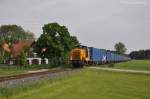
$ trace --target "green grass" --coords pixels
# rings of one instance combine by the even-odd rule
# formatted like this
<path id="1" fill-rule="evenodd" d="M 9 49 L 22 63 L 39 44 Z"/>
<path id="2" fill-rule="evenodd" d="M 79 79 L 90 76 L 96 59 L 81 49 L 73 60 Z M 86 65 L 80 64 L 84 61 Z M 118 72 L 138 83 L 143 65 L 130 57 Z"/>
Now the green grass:
<path id="1" fill-rule="evenodd" d="M 5 76 L 14 75 L 23 74 L 21 73 L 26 73 L 27 71 L 40 69 L 47 68 L 54 68 L 52 66 L 46 65 L 39 65 L 25 66 L 10 66 L 12 65 L 8 66 L 4 65 L 6 66 L 2 65 L 0 65 L 0 77 Z"/>
<path id="2" fill-rule="evenodd" d="M 150 99 L 150 75 L 142 74 L 121 73 L 117 72 L 111 72 L 98 70 L 92 69 L 85 69 L 80 72 L 71 74 L 66 76 L 58 77 L 52 80 L 44 81 L 41 82 L 37 84 L 15 88 L 11 89 L 13 88 L 7 89 L 3 88 L 0 94 L 0 99 L 2 99 L 5 97 L 12 99 Z"/>
<path id="3" fill-rule="evenodd" d="M 115 64 L 114 67 L 115 68 L 127 69 L 138 70 L 146 70 L 150 71 L 150 60 L 131 60 L 133 61 L 124 62 Z"/>
<path id="4" fill-rule="evenodd" d="M 0 69 L 0 78 L 2 76 L 15 75 L 27 72 L 27 69 L 25 69 L 18 67 L 11 67 L 5 66 L 1 66 Z"/>

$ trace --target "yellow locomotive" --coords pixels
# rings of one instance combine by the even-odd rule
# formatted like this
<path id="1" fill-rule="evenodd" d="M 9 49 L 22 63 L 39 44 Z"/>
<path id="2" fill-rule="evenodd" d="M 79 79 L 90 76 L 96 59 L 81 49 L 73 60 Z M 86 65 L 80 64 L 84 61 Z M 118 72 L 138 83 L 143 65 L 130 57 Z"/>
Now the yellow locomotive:
<path id="1" fill-rule="evenodd" d="M 70 53 L 70 59 L 69 57 L 71 64 L 72 62 L 72 65 L 76 67 L 80 67 L 84 65 L 87 65 L 88 64 L 90 59 L 89 50 L 86 46 L 79 46 L 79 47 L 72 49 L 72 51 Z"/>

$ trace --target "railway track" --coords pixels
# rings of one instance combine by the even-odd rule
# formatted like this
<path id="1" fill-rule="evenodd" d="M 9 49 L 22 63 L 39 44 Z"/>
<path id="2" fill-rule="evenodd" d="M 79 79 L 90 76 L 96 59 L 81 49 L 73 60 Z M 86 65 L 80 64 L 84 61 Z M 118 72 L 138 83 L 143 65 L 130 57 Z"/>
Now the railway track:
<path id="1" fill-rule="evenodd" d="M 52 74 L 62 72 L 69 71 L 73 71 L 70 69 L 57 69 L 55 70 L 51 70 L 39 72 L 31 73 L 27 73 L 18 75 L 8 76 L 0 77 L 0 83 L 4 82 L 9 81 L 20 79 L 31 77 L 41 76 L 44 75 L 42 76 L 49 74 L 49 75 Z"/>

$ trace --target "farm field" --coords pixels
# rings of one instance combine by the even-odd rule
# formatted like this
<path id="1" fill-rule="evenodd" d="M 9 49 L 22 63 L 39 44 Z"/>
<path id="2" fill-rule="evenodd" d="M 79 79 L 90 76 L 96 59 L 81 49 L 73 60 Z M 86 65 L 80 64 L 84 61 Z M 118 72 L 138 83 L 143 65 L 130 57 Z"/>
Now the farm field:
<path id="1" fill-rule="evenodd" d="M 114 67 L 114 68 L 125 69 L 138 70 L 145 70 L 150 71 L 150 60 L 131 60 L 133 61 L 124 62 L 115 64 Z"/>
<path id="2" fill-rule="evenodd" d="M 106 71 L 91 69 L 84 69 L 80 72 L 74 73 L 66 76 L 54 78 L 54 79 L 46 81 L 41 81 L 40 83 L 28 86 L 23 86 L 16 88 L 12 89 L 8 89 L 2 88 L 4 89 L 0 91 L 0 99 L 5 99 L 5 95 L 7 98 L 14 99 L 93 99 L 91 98 L 98 99 L 149 99 L 150 97 L 150 88 L 149 84 L 150 80 L 150 75 L 142 74 L 122 73 L 118 72 L 114 72 Z"/>

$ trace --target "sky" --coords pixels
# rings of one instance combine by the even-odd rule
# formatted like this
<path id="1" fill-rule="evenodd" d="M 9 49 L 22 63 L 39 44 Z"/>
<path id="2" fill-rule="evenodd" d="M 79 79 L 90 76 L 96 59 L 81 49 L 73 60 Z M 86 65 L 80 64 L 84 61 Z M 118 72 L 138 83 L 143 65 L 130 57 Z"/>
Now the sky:
<path id="1" fill-rule="evenodd" d="M 124 43 L 128 49 L 128 53 L 134 50 L 146 49 L 150 49 L 150 44 L 149 46 L 150 40 L 150 0 L 0 0 L 0 25 L 13 24 L 21 25 L 24 29 L 33 32 L 37 39 L 42 33 L 42 28 L 45 24 L 49 23 L 56 22 L 67 27 L 72 35 L 77 36 L 81 44 L 92 47 L 100 48 L 104 49 L 113 50 L 115 43 L 120 41 Z"/>

